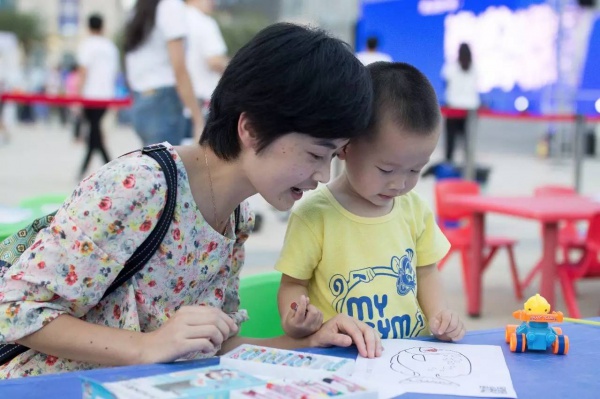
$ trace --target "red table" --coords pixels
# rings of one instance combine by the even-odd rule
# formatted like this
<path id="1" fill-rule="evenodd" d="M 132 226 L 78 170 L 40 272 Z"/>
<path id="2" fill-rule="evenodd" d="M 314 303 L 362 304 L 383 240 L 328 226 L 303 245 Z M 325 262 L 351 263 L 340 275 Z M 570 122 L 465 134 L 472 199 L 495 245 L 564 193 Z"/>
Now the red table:
<path id="1" fill-rule="evenodd" d="M 482 271 L 486 213 L 496 213 L 509 215 L 541 221 L 542 227 L 542 236 L 543 252 L 541 261 L 542 267 L 542 273 L 540 294 L 546 298 L 553 307 L 555 302 L 554 287 L 556 275 L 556 249 L 558 245 L 558 226 L 561 221 L 572 221 L 588 219 L 595 213 L 600 211 L 600 203 L 583 196 L 535 197 L 499 197 L 464 195 L 453 195 L 446 198 L 450 205 L 468 209 L 473 213 L 471 247 L 471 260 L 469 264 L 468 277 L 473 292 L 467 294 L 467 307 L 469 315 L 476 317 L 480 315 L 481 293 L 481 269 Z"/>

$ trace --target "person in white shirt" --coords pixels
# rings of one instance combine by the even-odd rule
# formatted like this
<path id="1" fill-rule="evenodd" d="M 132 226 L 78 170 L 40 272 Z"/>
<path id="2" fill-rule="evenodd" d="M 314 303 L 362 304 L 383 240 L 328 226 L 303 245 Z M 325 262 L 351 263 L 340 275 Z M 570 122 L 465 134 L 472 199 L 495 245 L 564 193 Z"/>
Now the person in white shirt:
<path id="1" fill-rule="evenodd" d="M 214 9 L 214 0 L 186 0 L 188 34 L 186 44 L 186 64 L 192 83 L 194 94 L 200 107 L 206 116 L 210 99 L 217 84 L 229 61 L 227 54 L 227 47 L 217 23 L 212 16 Z M 188 117 L 186 129 L 186 138 L 193 138 L 192 125 Z"/>
<path id="2" fill-rule="evenodd" d="M 356 56 L 365 66 L 375 62 L 383 61 L 386 62 L 393 62 L 392 57 L 388 54 L 378 51 L 378 45 L 379 45 L 377 37 L 372 36 L 368 38 L 366 43 L 367 49 L 363 51 L 357 53 Z"/>
<path id="3" fill-rule="evenodd" d="M 103 36 L 103 18 L 98 15 L 91 15 L 88 20 L 89 36 L 80 44 L 77 55 L 77 61 L 79 65 L 79 94 L 83 99 L 100 100 L 109 100 L 114 98 L 114 91 L 119 65 L 118 49 L 112 41 Z M 81 178 L 84 175 L 94 152 L 98 151 L 104 159 L 105 163 L 110 162 L 110 158 L 104 146 L 101 125 L 102 119 L 106 112 L 107 108 L 90 107 L 84 106 L 83 111 L 84 120 L 89 124 L 89 133 L 87 139 L 87 153 L 81 168 Z"/>
<path id="4" fill-rule="evenodd" d="M 227 54 L 227 47 L 217 23 L 211 16 L 214 9 L 214 0 L 186 0 L 188 30 L 186 62 L 196 97 L 203 104 L 209 100 L 217 84 L 229 61 Z"/>
<path id="5" fill-rule="evenodd" d="M 185 120 L 183 116 L 183 106 L 190 111 L 196 137 L 204 126 L 204 119 L 200 108 L 195 98 L 189 74 L 185 62 L 185 48 L 184 41 L 187 35 L 186 11 L 185 4 L 180 0 L 138 0 L 135 5 L 133 15 L 126 26 L 125 35 L 125 60 L 127 80 L 132 91 L 134 100 L 132 110 L 133 124 L 144 145 L 167 141 L 178 146 L 184 136 L 185 128 Z"/>
<path id="6" fill-rule="evenodd" d="M 477 73 L 473 65 L 472 56 L 470 48 L 467 43 L 462 43 L 459 47 L 458 62 L 445 64 L 442 70 L 442 76 L 446 85 L 445 95 L 446 99 L 446 105 L 451 108 L 470 111 L 478 109 L 480 105 L 480 98 L 477 86 Z M 465 137 L 466 129 L 466 117 L 453 117 L 451 118 L 446 118 L 446 146 L 445 157 L 447 162 L 453 162 L 453 157 L 456 141 L 460 136 L 466 149 Z"/>

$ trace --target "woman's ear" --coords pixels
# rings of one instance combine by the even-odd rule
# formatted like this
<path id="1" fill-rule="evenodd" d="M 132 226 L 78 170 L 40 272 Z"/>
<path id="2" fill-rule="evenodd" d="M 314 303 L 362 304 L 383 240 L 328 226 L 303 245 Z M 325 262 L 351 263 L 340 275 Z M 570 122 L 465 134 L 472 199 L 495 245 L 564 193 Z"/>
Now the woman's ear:
<path id="1" fill-rule="evenodd" d="M 242 148 L 252 148 L 255 152 L 258 147 L 258 141 L 256 133 L 253 126 L 247 113 L 243 112 L 239 115 L 238 124 L 238 134 L 240 142 Z"/>
<path id="2" fill-rule="evenodd" d="M 341 148 L 341 150 L 337 153 L 337 157 L 341 160 L 345 160 L 346 158 L 346 154 L 349 143 L 345 145 Z"/>

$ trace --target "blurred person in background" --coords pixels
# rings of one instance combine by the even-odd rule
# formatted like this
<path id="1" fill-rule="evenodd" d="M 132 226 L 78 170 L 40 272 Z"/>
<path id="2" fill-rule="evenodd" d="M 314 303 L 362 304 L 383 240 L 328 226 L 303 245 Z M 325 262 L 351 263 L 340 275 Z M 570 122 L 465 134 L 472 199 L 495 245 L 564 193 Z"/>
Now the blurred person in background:
<path id="1" fill-rule="evenodd" d="M 0 52 L 0 146 L 4 144 L 8 143 L 9 139 L 8 131 L 4 123 L 4 109 L 3 105 L 2 96 L 7 87 L 7 82 L 8 78 L 6 75 L 7 68 L 4 64 L 4 56 Z"/>
<path id="2" fill-rule="evenodd" d="M 43 96 L 47 94 L 49 69 L 46 67 L 35 62 L 32 62 L 26 73 L 29 84 L 29 91 Z M 49 105 L 46 103 L 32 103 L 30 104 L 25 104 L 31 107 L 32 121 L 39 122 L 48 122 L 49 114 Z"/>
<path id="3" fill-rule="evenodd" d="M 134 7 L 133 15 L 125 28 L 125 62 L 127 78 L 133 93 L 132 119 L 135 130 L 142 140 L 144 145 L 167 141 L 178 145 L 185 136 L 185 119 L 183 115 L 184 106 L 190 111 L 194 127 L 194 136 L 199 137 L 204 125 L 204 118 L 195 97 L 190 77 L 186 68 L 184 40 L 187 36 L 186 7 L 182 0 L 138 0 Z"/>
<path id="4" fill-rule="evenodd" d="M 83 99 L 104 100 L 114 99 L 114 92 L 119 62 L 118 50 L 114 43 L 103 36 L 103 18 L 98 15 L 91 15 L 88 21 L 89 35 L 80 45 L 78 50 L 77 59 L 79 66 L 79 94 Z M 84 176 L 92 155 L 96 150 L 100 153 L 106 163 L 110 162 L 110 158 L 105 148 L 101 126 L 102 119 L 108 108 L 88 107 L 84 105 L 83 110 L 83 117 L 89 126 L 87 141 L 87 153 L 81 168 L 80 177 Z"/>
<path id="5" fill-rule="evenodd" d="M 64 92 L 67 97 L 77 97 L 79 94 L 80 82 L 79 67 L 77 64 L 73 64 L 69 69 L 65 78 L 65 83 Z M 83 138 L 81 133 L 82 121 L 82 110 L 80 106 L 76 105 L 71 105 L 68 109 L 68 120 L 72 121 L 74 126 L 74 138 L 76 142 L 81 142 Z"/>
<path id="6" fill-rule="evenodd" d="M 45 90 L 45 94 L 49 96 L 58 96 L 64 94 L 64 85 L 62 68 L 60 65 L 56 65 L 49 69 L 46 76 Z M 60 123 L 64 124 L 65 105 L 48 105 L 48 121 L 57 116 Z"/>
<path id="7" fill-rule="evenodd" d="M 186 0 L 188 35 L 186 45 L 186 63 L 192 83 L 195 97 L 205 116 L 208 109 L 208 105 L 213 92 L 217 85 L 219 80 L 229 61 L 227 54 L 227 48 L 219 27 L 215 19 L 211 16 L 214 10 L 214 0 Z M 191 138 L 193 134 L 191 120 L 187 118 L 186 138 Z"/>
<path id="8" fill-rule="evenodd" d="M 375 62 L 383 61 L 386 62 L 392 62 L 392 57 L 388 54 L 378 51 L 379 42 L 377 37 L 372 36 L 368 38 L 366 43 L 367 49 L 356 54 L 356 56 L 365 66 Z"/>
<path id="9" fill-rule="evenodd" d="M 458 61 L 453 63 L 445 64 L 442 70 L 442 77 L 445 82 L 445 91 L 446 105 L 450 108 L 469 111 L 478 109 L 480 105 L 480 99 L 477 87 L 477 74 L 473 65 L 471 49 L 467 43 L 461 43 L 459 47 Z M 446 118 L 446 140 L 445 161 L 452 163 L 456 141 L 460 136 L 466 152 L 466 140 L 465 140 L 467 117 L 458 117 Z"/>

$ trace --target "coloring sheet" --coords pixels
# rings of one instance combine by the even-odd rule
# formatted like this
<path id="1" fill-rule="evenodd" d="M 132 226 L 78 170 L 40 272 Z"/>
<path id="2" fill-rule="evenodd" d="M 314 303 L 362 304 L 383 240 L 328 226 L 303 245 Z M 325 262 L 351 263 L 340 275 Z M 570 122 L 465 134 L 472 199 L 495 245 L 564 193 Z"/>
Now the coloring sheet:
<path id="1" fill-rule="evenodd" d="M 406 392 L 487 397 L 516 398 L 516 393 L 500 346 L 484 345 L 466 345 L 428 341 L 395 339 L 382 341 L 384 349 L 382 356 L 375 359 L 357 358 L 353 378 L 358 382 L 369 387 L 379 389 L 379 399 L 392 398 Z"/>

